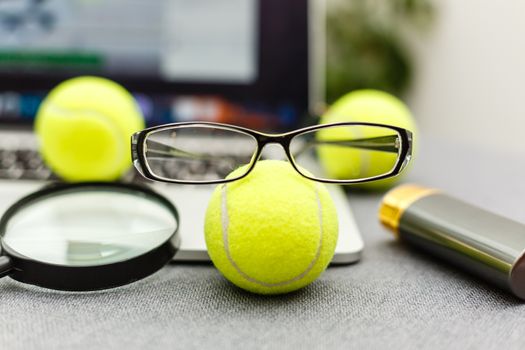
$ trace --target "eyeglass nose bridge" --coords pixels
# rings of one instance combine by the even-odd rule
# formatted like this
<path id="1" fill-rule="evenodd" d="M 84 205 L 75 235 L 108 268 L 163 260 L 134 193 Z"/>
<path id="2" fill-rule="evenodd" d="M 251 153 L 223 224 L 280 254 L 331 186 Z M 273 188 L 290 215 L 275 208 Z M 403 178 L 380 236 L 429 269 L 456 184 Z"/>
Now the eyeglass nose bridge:
<path id="1" fill-rule="evenodd" d="M 286 134 L 262 134 L 259 136 L 259 140 L 260 146 L 263 146 L 267 144 L 274 143 L 280 144 L 284 146 L 284 145 L 289 144 L 290 140 L 290 137 Z"/>
<path id="2" fill-rule="evenodd" d="M 258 140 L 258 151 L 259 155 L 262 153 L 265 146 L 274 144 L 275 145 L 280 145 L 284 152 L 287 158 L 289 159 L 291 158 L 290 149 L 290 143 L 291 139 L 289 135 L 285 134 L 270 135 L 266 134 L 261 134 Z"/>

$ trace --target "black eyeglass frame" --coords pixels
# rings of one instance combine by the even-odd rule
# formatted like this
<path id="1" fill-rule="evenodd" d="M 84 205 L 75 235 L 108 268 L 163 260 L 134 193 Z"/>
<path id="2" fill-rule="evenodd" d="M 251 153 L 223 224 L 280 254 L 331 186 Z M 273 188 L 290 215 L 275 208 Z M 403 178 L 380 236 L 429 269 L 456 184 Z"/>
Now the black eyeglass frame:
<path id="1" fill-rule="evenodd" d="M 266 145 L 274 143 L 282 146 L 291 165 L 300 175 L 310 180 L 323 183 L 340 184 L 355 184 L 385 179 L 398 175 L 406 166 L 410 160 L 412 152 L 412 132 L 406 129 L 392 125 L 364 122 L 341 122 L 315 125 L 283 133 L 275 134 L 265 133 L 239 126 L 221 123 L 201 121 L 191 121 L 165 124 L 145 129 L 135 133 L 131 137 L 131 146 L 132 160 L 135 167 L 145 178 L 156 181 L 169 183 L 194 185 L 199 184 L 219 184 L 232 182 L 244 178 L 252 171 L 260 157 L 263 149 Z M 149 134 L 160 131 L 191 126 L 209 126 L 244 133 L 254 138 L 256 142 L 256 147 L 247 171 L 243 174 L 234 178 L 229 178 L 215 180 L 193 181 L 170 179 L 155 175 L 149 168 L 146 155 L 145 141 Z M 390 172 L 383 174 L 366 178 L 348 180 L 328 179 L 313 177 L 301 171 L 290 151 L 290 144 L 296 136 L 314 131 L 338 126 L 365 126 L 380 127 L 393 130 L 399 135 L 401 140 L 399 147 L 398 158 L 395 165 Z"/>

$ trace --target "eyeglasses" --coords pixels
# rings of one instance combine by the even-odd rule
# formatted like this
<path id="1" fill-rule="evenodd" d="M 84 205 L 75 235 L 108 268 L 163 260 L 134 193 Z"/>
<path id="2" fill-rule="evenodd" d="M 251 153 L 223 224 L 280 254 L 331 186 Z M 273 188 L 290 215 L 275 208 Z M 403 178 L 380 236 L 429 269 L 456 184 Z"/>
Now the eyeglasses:
<path id="1" fill-rule="evenodd" d="M 209 122 L 183 122 L 163 125 L 146 129 L 132 135 L 132 157 L 134 165 L 143 176 L 149 179 L 164 182 L 186 184 L 214 184 L 231 182 L 247 176 L 254 167 L 264 147 L 273 143 L 281 145 L 288 159 L 297 172 L 305 178 L 326 183 L 352 184 L 382 179 L 397 175 L 408 163 L 411 157 L 412 133 L 405 129 L 384 124 L 348 122 L 318 125 L 280 134 L 269 134 L 231 125 Z M 245 170 L 235 177 L 226 177 L 229 173 L 243 165 Z"/>

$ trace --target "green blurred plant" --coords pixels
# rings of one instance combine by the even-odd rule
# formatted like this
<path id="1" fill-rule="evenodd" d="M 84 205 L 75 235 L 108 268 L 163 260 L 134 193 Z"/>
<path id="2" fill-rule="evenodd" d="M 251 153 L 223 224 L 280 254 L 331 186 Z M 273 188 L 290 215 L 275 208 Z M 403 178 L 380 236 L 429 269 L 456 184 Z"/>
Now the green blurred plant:
<path id="1" fill-rule="evenodd" d="M 355 89 L 372 88 L 387 91 L 399 96 L 407 87 L 412 75 L 412 58 L 407 48 L 407 36 L 415 32 L 422 32 L 430 28 L 435 12 L 432 0 L 329 0 L 327 20 L 326 95 L 327 102 L 331 103 L 346 93 Z"/>

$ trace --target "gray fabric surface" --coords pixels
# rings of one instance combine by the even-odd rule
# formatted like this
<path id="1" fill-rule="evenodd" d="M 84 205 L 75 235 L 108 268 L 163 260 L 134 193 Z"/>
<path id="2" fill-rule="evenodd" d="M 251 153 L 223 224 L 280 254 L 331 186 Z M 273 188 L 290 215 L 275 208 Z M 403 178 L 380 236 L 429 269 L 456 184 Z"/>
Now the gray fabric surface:
<path id="1" fill-rule="evenodd" d="M 72 349 L 207 348 L 307 348 L 408 349 L 431 348 L 472 349 L 517 349 L 525 346 L 525 303 L 457 270 L 397 243 L 378 223 L 376 216 L 381 194 L 350 193 L 351 202 L 366 244 L 363 260 L 356 265 L 329 268 L 321 278 L 305 289 L 289 295 L 270 297 L 253 295 L 233 287 L 213 267 L 206 265 L 171 265 L 152 276 L 129 286 L 107 291 L 80 294 L 57 292 L 24 285 L 7 278 L 0 279 L 0 349 Z M 445 141 L 426 138 L 408 180 L 441 188 L 459 197 L 519 221 L 525 222 L 525 155 L 522 151 L 506 154 L 489 152 L 467 146 L 449 145 Z"/>

